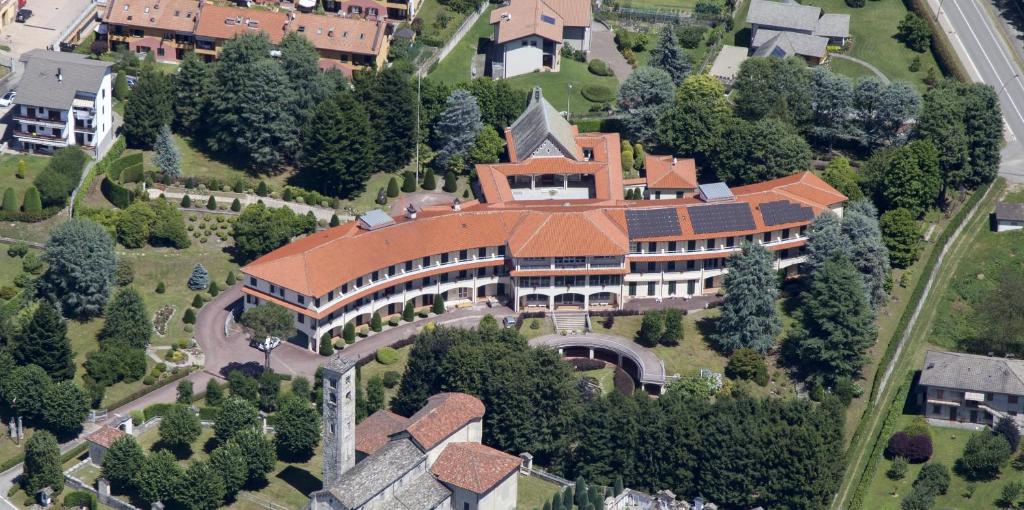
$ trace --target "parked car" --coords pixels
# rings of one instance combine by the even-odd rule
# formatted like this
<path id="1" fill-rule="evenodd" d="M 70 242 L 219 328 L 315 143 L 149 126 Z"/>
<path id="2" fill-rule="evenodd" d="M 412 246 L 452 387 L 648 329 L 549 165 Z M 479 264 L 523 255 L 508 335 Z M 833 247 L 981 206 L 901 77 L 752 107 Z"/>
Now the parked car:
<path id="1" fill-rule="evenodd" d="M 516 325 L 516 317 L 512 316 L 507 316 L 502 319 L 502 323 L 505 328 L 514 328 Z"/>
<path id="2" fill-rule="evenodd" d="M 126 81 L 129 88 L 130 89 L 134 89 L 135 87 L 138 83 L 138 77 L 129 75 L 127 76 L 126 77 Z"/>
<path id="3" fill-rule="evenodd" d="M 16 22 L 25 23 L 33 14 L 32 10 L 28 9 L 22 9 L 17 12 L 15 20 Z"/>
<path id="4" fill-rule="evenodd" d="M 16 96 L 16 91 L 11 90 L 4 94 L 0 99 L 0 107 L 6 107 L 11 105 Z"/>

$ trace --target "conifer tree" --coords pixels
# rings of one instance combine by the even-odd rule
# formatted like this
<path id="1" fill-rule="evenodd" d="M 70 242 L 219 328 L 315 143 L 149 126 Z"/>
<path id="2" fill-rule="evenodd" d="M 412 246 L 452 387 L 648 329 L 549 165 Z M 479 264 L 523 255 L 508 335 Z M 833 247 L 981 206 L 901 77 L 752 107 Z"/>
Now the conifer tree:
<path id="1" fill-rule="evenodd" d="M 370 118 L 372 133 L 374 133 L 376 154 L 374 160 L 377 168 L 386 169 L 398 169 L 406 165 L 412 158 L 414 146 L 410 141 L 416 139 L 416 93 L 414 84 L 406 72 L 395 66 L 391 66 L 369 78 L 356 80 L 356 91 L 360 102 L 365 105 L 366 110 L 375 114 Z"/>
<path id="2" fill-rule="evenodd" d="M 57 494 L 64 489 L 64 478 L 60 458 L 60 450 L 56 438 L 50 433 L 44 430 L 38 430 L 30 437 L 26 445 L 25 455 L 24 472 L 22 479 L 22 486 L 28 494 L 35 494 L 45 487 L 51 487 Z"/>
<path id="3" fill-rule="evenodd" d="M 148 312 L 140 294 L 132 287 L 121 287 L 116 292 L 108 305 L 104 324 L 97 337 L 103 342 L 121 342 L 134 348 L 143 349 L 148 345 L 152 335 L 153 327 Z"/>
<path id="4" fill-rule="evenodd" d="M 238 198 L 234 198 L 231 204 L 230 209 L 231 211 L 236 212 L 240 212 L 241 210 L 241 203 L 239 199 Z"/>
<path id="5" fill-rule="evenodd" d="M 27 213 L 36 213 L 41 212 L 42 208 L 40 194 L 38 190 L 35 186 L 30 186 L 25 192 L 23 201 L 22 210 Z"/>
<path id="6" fill-rule="evenodd" d="M 422 189 L 430 191 L 436 189 L 436 178 L 433 169 L 428 168 L 425 173 L 422 185 Z"/>
<path id="7" fill-rule="evenodd" d="M 205 63 L 194 52 L 189 51 L 178 67 L 178 71 L 175 75 L 174 100 L 174 125 L 178 131 L 187 134 L 195 133 L 202 127 L 200 123 L 210 94 L 211 80 L 210 66 Z"/>
<path id="8" fill-rule="evenodd" d="M 172 102 L 172 85 L 168 76 L 158 72 L 147 72 L 140 77 L 138 83 L 131 93 L 125 108 L 123 129 L 129 147 L 148 149 L 153 147 L 161 127 L 169 123 L 173 119 Z"/>
<path id="9" fill-rule="evenodd" d="M 728 352 L 744 347 L 766 352 L 774 346 L 774 340 L 781 330 L 781 322 L 777 314 L 774 302 L 778 295 L 778 279 L 772 264 L 772 254 L 760 244 L 745 243 L 740 254 L 735 255 L 729 259 L 729 272 L 725 275 L 724 284 L 725 296 L 715 338 L 716 345 Z"/>
<path id="10" fill-rule="evenodd" d="M 169 125 L 166 124 L 161 127 L 154 144 L 154 162 L 164 176 L 170 180 L 175 181 L 181 177 L 181 154 L 174 142 Z"/>
<path id="11" fill-rule="evenodd" d="M 268 186 L 265 181 L 259 181 L 259 182 L 255 191 L 258 196 L 264 197 L 268 196 L 270 191 Z"/>
<path id="12" fill-rule="evenodd" d="M 878 222 L 877 210 L 871 202 L 865 199 L 848 204 L 844 212 L 841 228 L 851 244 L 850 261 L 861 275 L 870 307 L 874 310 L 878 309 L 886 300 L 885 282 L 891 270 L 888 252 Z"/>
<path id="13" fill-rule="evenodd" d="M 435 294 L 431 311 L 437 315 L 445 313 L 446 309 L 444 299 L 441 294 Z"/>
<path id="14" fill-rule="evenodd" d="M 194 267 L 191 275 L 188 281 L 188 287 L 192 290 L 202 290 L 207 288 L 209 284 L 209 274 L 205 267 L 198 262 Z"/>
<path id="15" fill-rule="evenodd" d="M 808 230 L 808 238 L 806 250 L 806 264 L 809 274 L 812 274 L 828 260 L 837 256 L 850 257 L 851 242 L 843 233 L 839 217 L 830 211 L 826 211 L 814 218 Z"/>
<path id="16" fill-rule="evenodd" d="M 444 180 L 443 191 L 450 193 L 454 193 L 457 189 L 457 178 L 454 172 L 449 170 L 445 175 Z"/>
<path id="17" fill-rule="evenodd" d="M 370 329 L 376 332 L 380 332 L 382 329 L 382 319 L 379 312 L 374 312 L 371 319 Z"/>
<path id="18" fill-rule="evenodd" d="M 79 318 L 89 318 L 101 313 L 113 286 L 116 263 L 113 240 L 105 229 L 91 220 L 76 218 L 54 228 L 44 251 L 44 259 L 49 267 L 38 283 L 38 292 L 54 303 L 59 303 L 64 315 Z"/>
<path id="19" fill-rule="evenodd" d="M 300 176 L 324 194 L 348 198 L 363 191 L 367 180 L 374 167 L 372 135 L 370 119 L 362 104 L 349 92 L 340 93 L 316 106 L 304 138 L 303 151 L 300 160 Z"/>
<path id="20" fill-rule="evenodd" d="M 665 25 L 660 33 L 655 47 L 651 51 L 648 65 L 665 70 L 671 76 L 674 83 L 678 86 L 691 71 L 691 65 L 687 56 L 678 45 L 673 25 Z"/>
<path id="21" fill-rule="evenodd" d="M 664 314 L 664 328 L 659 343 L 666 346 L 677 346 L 683 338 L 684 333 L 683 324 L 683 313 L 676 309 L 667 309 Z"/>
<path id="22" fill-rule="evenodd" d="M 7 187 L 4 191 L 1 209 L 6 212 L 19 212 L 19 206 L 17 196 L 15 190 L 11 187 Z"/>
<path id="23" fill-rule="evenodd" d="M 858 374 L 865 361 L 865 352 L 875 341 L 876 332 L 873 317 L 860 275 L 849 260 L 837 256 L 825 262 L 814 274 L 808 290 L 804 293 L 800 325 L 790 335 L 799 360 L 807 373 L 819 376 L 829 382 L 842 377 L 852 377 Z"/>
<path id="24" fill-rule="evenodd" d="M 181 202 L 180 203 L 181 207 L 186 208 L 190 208 L 192 205 L 190 196 L 186 193 L 182 198 Z"/>
<path id="25" fill-rule="evenodd" d="M 225 280 L 225 284 L 230 287 L 236 283 L 236 280 L 235 273 L 231 270 Z"/>
<path id="26" fill-rule="evenodd" d="M 387 189 L 386 193 L 389 198 L 394 198 L 399 196 L 399 186 L 396 177 L 392 176 L 388 182 Z"/>
<path id="27" fill-rule="evenodd" d="M 340 219 L 337 214 L 332 214 L 329 224 L 330 227 L 335 227 L 340 225 Z"/>
<path id="28" fill-rule="evenodd" d="M 402 319 L 407 322 L 412 322 L 415 318 L 415 312 L 413 302 L 414 301 L 410 300 L 405 303 L 402 315 Z"/>
<path id="29" fill-rule="evenodd" d="M 215 197 L 211 194 L 208 199 L 206 204 L 206 208 L 209 210 L 216 210 L 217 208 L 217 203 Z"/>
<path id="30" fill-rule="evenodd" d="M 450 160 L 456 157 L 465 155 L 473 146 L 482 126 L 480 109 L 476 99 L 473 95 L 462 89 L 457 89 L 451 93 L 447 101 L 445 110 L 441 112 L 434 126 L 436 154 L 432 164 L 435 169 L 446 169 Z"/>
<path id="31" fill-rule="evenodd" d="M 67 326 L 65 321 L 47 300 L 40 303 L 23 329 L 13 350 L 13 356 L 19 365 L 35 364 L 42 368 L 55 381 L 71 380 L 74 376 L 75 369 L 71 345 L 67 336 Z"/>
<path id="32" fill-rule="evenodd" d="M 353 322 L 349 322 L 344 325 L 343 331 L 343 338 L 347 344 L 352 344 L 355 340 L 355 328 Z"/>
<path id="33" fill-rule="evenodd" d="M 127 98 L 130 92 L 127 81 L 127 77 L 125 71 L 121 69 L 116 75 L 112 89 L 112 93 L 115 99 L 122 101 Z"/>
<path id="34" fill-rule="evenodd" d="M 406 171 L 403 175 L 403 181 L 401 191 L 407 193 L 415 192 L 417 187 L 415 175 L 412 171 Z"/>

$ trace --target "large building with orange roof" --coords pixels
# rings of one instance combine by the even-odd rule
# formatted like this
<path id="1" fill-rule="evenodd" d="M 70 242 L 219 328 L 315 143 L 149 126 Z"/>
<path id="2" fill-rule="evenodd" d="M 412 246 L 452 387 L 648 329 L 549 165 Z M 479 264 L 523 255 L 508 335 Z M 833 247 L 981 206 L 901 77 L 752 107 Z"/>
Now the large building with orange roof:
<path id="1" fill-rule="evenodd" d="M 480 199 L 407 211 L 396 218 L 377 210 L 352 222 L 299 239 L 244 266 L 245 307 L 272 301 L 296 313 L 297 342 L 314 351 L 322 334 L 339 336 L 346 323 L 367 324 L 375 312 L 385 317 L 401 313 L 406 302 L 429 307 L 438 295 L 449 305 L 499 300 L 518 311 L 618 309 L 631 300 L 685 298 L 719 291 L 728 260 L 745 242 L 760 243 L 774 253 L 776 268 L 793 272 L 802 261 L 808 226 L 816 215 L 829 210 L 841 215 L 846 197 L 809 171 L 761 183 L 731 188 L 721 183 L 697 185 L 693 162 L 685 159 L 651 156 L 644 177 L 623 182 L 617 133 L 581 133 L 557 114 L 536 89 L 524 114 L 505 132 L 509 162 L 477 166 Z M 640 189 L 646 200 L 623 200 L 625 188 Z"/>
<path id="2" fill-rule="evenodd" d="M 111 0 L 104 19 L 111 51 L 124 47 L 137 54 L 154 53 L 157 61 L 177 62 L 191 49 L 209 61 L 217 57 L 226 41 L 244 33 L 265 33 L 276 46 L 288 32 L 302 33 L 313 45 L 320 54 L 320 68 L 337 68 L 350 75 L 353 70 L 373 66 L 381 69 L 386 62 L 390 41 L 390 28 L 385 17 L 370 8 L 357 15 L 338 16 L 215 5 L 204 0 Z"/>

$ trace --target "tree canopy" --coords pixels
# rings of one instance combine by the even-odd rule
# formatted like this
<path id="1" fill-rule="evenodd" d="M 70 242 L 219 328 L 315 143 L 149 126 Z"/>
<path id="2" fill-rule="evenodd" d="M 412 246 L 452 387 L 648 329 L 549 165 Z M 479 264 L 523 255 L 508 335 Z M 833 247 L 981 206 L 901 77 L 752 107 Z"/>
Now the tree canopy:
<path id="1" fill-rule="evenodd" d="M 44 251 L 44 259 L 49 267 L 39 281 L 38 291 L 54 303 L 59 303 L 64 313 L 68 316 L 85 319 L 99 315 L 103 310 L 112 287 L 116 263 L 113 240 L 103 227 L 87 219 L 75 218 L 54 228 Z"/>
<path id="2" fill-rule="evenodd" d="M 781 331 L 781 322 L 775 307 L 775 300 L 778 296 L 779 288 L 778 278 L 773 266 L 773 255 L 760 244 L 744 243 L 741 253 L 729 258 L 729 271 L 725 276 L 723 287 L 725 292 L 721 315 L 717 323 L 715 342 L 720 348 L 728 352 L 742 348 L 751 348 L 763 353 L 773 348 L 775 338 Z"/>

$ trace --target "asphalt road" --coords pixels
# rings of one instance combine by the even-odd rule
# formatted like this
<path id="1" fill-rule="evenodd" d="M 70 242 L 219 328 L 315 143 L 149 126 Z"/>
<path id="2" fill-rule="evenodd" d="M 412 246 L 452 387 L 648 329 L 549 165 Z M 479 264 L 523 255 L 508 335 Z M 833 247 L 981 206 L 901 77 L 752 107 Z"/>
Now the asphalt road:
<path id="1" fill-rule="evenodd" d="M 998 94 L 1004 118 L 1006 145 L 1003 151 L 1000 172 L 1009 182 L 1024 183 L 1024 72 L 1011 47 L 1006 34 L 1002 32 L 1005 28 L 989 4 L 985 4 L 990 0 L 942 0 L 939 20 L 973 79 L 993 86 Z M 930 0 L 933 11 L 937 9 L 938 0 Z"/>

